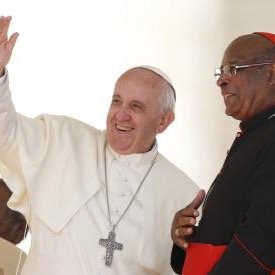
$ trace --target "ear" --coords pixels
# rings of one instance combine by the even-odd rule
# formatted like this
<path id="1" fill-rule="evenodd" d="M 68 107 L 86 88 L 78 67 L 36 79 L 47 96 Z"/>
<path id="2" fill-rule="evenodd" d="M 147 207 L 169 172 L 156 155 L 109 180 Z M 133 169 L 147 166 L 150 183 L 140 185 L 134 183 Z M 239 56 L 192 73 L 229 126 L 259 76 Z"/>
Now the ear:
<path id="1" fill-rule="evenodd" d="M 270 85 L 275 85 L 275 64 L 271 64 L 271 68 L 268 81 Z"/>
<path id="2" fill-rule="evenodd" d="M 157 134 L 161 133 L 174 121 L 175 117 L 175 113 L 173 112 L 166 112 L 162 117 L 157 128 L 156 132 Z"/>

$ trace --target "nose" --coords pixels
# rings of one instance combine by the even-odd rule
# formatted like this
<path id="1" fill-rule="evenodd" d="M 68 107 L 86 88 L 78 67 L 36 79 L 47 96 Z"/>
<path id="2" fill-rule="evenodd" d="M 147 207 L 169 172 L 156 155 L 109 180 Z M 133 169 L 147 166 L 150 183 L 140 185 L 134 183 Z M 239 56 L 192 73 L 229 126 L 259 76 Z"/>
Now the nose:
<path id="1" fill-rule="evenodd" d="M 117 120 L 122 121 L 126 121 L 130 119 L 130 117 L 131 117 L 129 108 L 128 108 L 125 106 L 121 106 L 117 111 L 116 116 Z"/>
<path id="2" fill-rule="evenodd" d="M 229 79 L 228 75 L 227 75 L 224 73 L 223 72 L 219 78 L 218 78 L 216 82 L 217 86 L 222 87 L 227 85 L 229 81 Z"/>

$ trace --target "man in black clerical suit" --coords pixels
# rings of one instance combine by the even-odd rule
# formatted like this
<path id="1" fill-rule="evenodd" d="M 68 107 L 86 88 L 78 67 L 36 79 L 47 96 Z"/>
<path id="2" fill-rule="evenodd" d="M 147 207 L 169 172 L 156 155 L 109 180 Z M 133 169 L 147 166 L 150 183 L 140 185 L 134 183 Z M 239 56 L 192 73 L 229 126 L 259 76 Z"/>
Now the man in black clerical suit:
<path id="1" fill-rule="evenodd" d="M 170 263 L 177 274 L 190 275 L 258 275 L 275 274 L 275 114 L 275 35 L 270 33 L 255 33 L 241 36 L 234 40 L 226 49 L 220 68 L 215 69 L 215 75 L 223 97 L 226 108 L 226 114 L 240 121 L 240 130 L 229 152 L 222 168 L 212 185 L 205 199 L 202 190 L 190 205 L 176 214 L 172 226 L 171 233 L 174 244 Z M 194 226 L 198 213 L 197 209 L 202 203 L 204 199 L 202 216 L 198 226 Z"/>
<path id="2" fill-rule="evenodd" d="M 10 190 L 2 179 L 0 179 L 0 238 L 2 238 L 14 244 L 18 244 L 20 242 L 24 239 L 24 234 L 26 225 L 26 221 L 23 215 L 20 213 L 9 208 L 8 209 L 7 202 L 11 196 L 11 192 Z"/>

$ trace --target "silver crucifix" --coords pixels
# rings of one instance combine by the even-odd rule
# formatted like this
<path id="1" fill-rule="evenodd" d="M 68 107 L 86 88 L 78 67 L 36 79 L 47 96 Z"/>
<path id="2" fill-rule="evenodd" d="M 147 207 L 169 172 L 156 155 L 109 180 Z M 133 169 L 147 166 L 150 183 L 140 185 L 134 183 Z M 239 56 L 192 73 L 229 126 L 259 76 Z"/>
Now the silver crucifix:
<path id="1" fill-rule="evenodd" d="M 101 239 L 99 240 L 99 244 L 106 247 L 106 254 L 105 261 L 105 265 L 110 266 L 112 262 L 113 258 L 114 250 L 122 250 L 123 248 L 123 244 L 119 243 L 115 241 L 115 233 L 112 229 L 112 232 L 111 230 L 108 236 L 108 239 Z"/>

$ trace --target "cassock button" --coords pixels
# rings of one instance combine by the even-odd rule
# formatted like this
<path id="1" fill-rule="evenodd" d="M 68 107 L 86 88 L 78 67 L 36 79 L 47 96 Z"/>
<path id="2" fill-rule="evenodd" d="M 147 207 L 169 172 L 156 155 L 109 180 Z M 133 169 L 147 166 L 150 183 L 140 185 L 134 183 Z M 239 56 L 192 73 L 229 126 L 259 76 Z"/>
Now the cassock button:
<path id="1" fill-rule="evenodd" d="M 242 132 L 237 132 L 236 137 L 240 137 L 242 134 Z"/>

